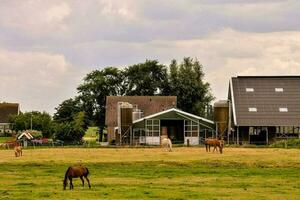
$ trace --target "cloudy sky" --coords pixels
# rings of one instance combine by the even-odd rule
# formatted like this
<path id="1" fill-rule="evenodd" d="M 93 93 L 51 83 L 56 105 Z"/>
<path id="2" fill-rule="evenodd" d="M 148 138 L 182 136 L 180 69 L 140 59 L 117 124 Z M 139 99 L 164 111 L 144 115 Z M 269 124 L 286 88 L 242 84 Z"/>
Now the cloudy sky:
<path id="1" fill-rule="evenodd" d="M 56 106 L 64 100 L 76 95 L 76 88 L 86 73 L 109 66 L 125 66 L 145 61 L 147 59 L 156 59 L 165 64 L 169 64 L 171 59 L 181 60 L 185 56 L 197 58 L 204 66 L 207 81 L 211 83 L 212 90 L 217 99 L 226 98 L 229 77 L 239 75 L 300 75 L 300 0 L 162 0 L 71 0 L 67 1 L 59 0 L 0 0 L 0 101 L 13 102 L 20 102 L 22 111 L 38 110 L 53 113 Z"/>

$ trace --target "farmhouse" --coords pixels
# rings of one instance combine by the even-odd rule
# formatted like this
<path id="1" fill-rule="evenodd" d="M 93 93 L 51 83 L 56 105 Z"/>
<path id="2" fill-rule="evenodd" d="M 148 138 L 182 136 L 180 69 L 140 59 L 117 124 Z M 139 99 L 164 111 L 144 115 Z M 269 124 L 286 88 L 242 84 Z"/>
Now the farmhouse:
<path id="1" fill-rule="evenodd" d="M 227 132 L 227 141 L 239 144 L 245 143 L 258 144 L 269 144 L 277 139 L 296 138 L 300 137 L 300 76 L 238 76 L 230 79 L 228 96 L 232 126 L 231 130 Z"/>
<path id="2" fill-rule="evenodd" d="M 108 137 L 110 140 L 115 139 L 117 144 L 123 145 L 126 144 L 133 145 L 140 144 L 159 145 L 162 138 L 169 137 L 173 143 L 182 143 L 194 145 L 199 144 L 200 136 L 202 134 L 209 129 L 210 133 L 214 128 L 214 122 L 198 116 L 188 113 L 176 108 L 177 101 L 177 97 L 173 96 L 108 96 L 106 100 L 106 123 L 108 131 Z"/>
<path id="3" fill-rule="evenodd" d="M 0 103 L 0 135 L 8 133 L 11 133 L 11 129 L 9 121 L 9 116 L 12 115 L 19 114 L 19 104 L 17 103 Z"/>

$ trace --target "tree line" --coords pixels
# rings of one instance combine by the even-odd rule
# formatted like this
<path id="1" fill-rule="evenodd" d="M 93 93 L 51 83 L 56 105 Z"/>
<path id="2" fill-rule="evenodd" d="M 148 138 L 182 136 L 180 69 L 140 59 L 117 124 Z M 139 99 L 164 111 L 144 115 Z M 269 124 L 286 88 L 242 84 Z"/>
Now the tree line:
<path id="1" fill-rule="evenodd" d="M 209 106 L 214 98 L 211 92 L 210 85 L 204 81 L 204 76 L 203 67 L 197 59 L 186 57 L 179 64 L 176 60 L 172 60 L 169 66 L 160 63 L 156 60 L 146 60 L 145 62 L 136 64 L 126 67 L 107 67 L 101 70 L 95 70 L 89 73 L 84 77 L 83 82 L 77 88 L 78 95 L 64 101 L 56 107 L 53 119 L 46 113 L 34 113 L 34 119 L 33 128 L 37 130 L 41 130 L 44 136 L 53 137 L 59 139 L 71 141 L 81 139 L 85 131 L 88 126 L 98 126 L 100 129 L 100 139 L 102 139 L 103 130 L 105 127 L 105 116 L 106 96 L 113 96 L 117 95 L 122 96 L 150 96 L 154 95 L 177 96 L 177 107 L 187 112 L 206 117 L 211 119 L 211 107 Z M 14 125 L 14 130 L 24 130 L 28 129 L 28 117 L 30 113 L 25 113 L 18 116 L 12 117 L 11 121 Z M 22 119 L 26 121 L 22 123 Z"/>

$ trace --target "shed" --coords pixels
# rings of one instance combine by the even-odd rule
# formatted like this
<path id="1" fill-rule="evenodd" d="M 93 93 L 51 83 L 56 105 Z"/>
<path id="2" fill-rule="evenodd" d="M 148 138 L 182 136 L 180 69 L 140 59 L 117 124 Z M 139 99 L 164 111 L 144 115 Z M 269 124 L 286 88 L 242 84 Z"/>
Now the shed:
<path id="1" fill-rule="evenodd" d="M 19 136 L 18 137 L 17 139 L 22 141 L 23 142 L 23 146 L 26 147 L 27 147 L 27 142 L 33 139 L 33 136 L 29 133 L 31 132 L 26 131 L 24 132 Z"/>

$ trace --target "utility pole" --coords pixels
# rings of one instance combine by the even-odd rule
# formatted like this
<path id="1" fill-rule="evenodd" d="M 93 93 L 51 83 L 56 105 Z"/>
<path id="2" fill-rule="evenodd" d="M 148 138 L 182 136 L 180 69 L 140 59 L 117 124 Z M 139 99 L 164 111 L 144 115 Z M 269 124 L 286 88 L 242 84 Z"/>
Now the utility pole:
<path id="1" fill-rule="evenodd" d="M 30 127 L 32 133 L 32 111 L 31 113 L 31 121 L 30 125 L 31 123 L 31 129 Z"/>

